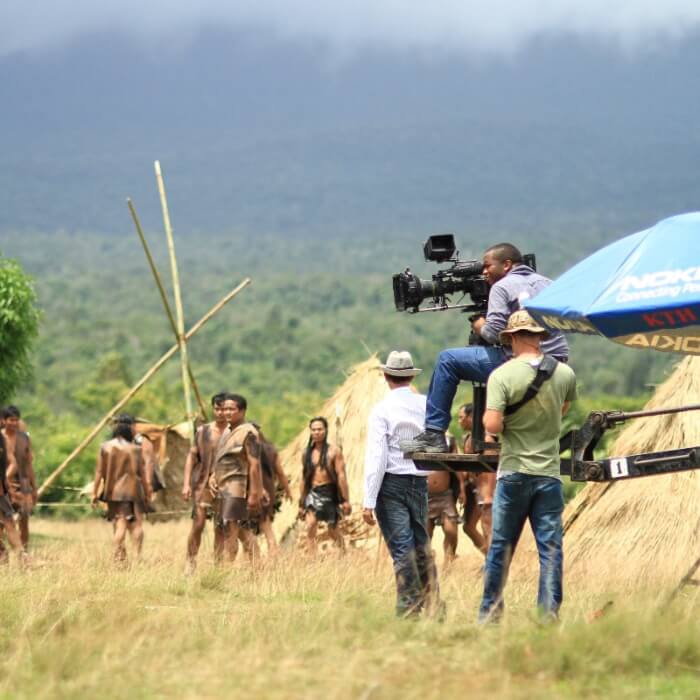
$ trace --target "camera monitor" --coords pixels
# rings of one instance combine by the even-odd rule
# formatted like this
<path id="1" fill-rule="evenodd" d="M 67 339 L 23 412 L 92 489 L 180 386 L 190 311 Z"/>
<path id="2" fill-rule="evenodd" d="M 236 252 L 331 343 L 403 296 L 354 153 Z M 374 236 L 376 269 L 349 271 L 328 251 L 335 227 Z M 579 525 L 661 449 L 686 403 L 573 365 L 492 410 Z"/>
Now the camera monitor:
<path id="1" fill-rule="evenodd" d="M 456 249 L 455 239 L 453 234 L 431 235 L 424 244 L 424 255 L 426 261 L 443 262 L 451 260 L 455 253 Z"/>

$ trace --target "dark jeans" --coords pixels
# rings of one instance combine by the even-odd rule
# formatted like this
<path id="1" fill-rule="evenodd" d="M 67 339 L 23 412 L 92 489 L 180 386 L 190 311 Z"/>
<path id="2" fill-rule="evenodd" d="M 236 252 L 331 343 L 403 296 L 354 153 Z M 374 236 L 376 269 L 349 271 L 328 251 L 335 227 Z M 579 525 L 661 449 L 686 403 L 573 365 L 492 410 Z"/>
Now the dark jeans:
<path id="1" fill-rule="evenodd" d="M 402 476 L 386 473 L 378 495 L 375 511 L 378 524 L 393 559 L 397 590 L 396 613 L 400 616 L 417 614 L 428 601 L 430 595 L 437 597 L 437 574 L 432 557 L 430 539 L 427 531 L 428 499 L 426 478 L 421 476 Z"/>
<path id="2" fill-rule="evenodd" d="M 439 355 L 431 380 L 427 398 L 425 427 L 445 432 L 451 420 L 451 406 L 460 381 L 467 381 L 485 383 L 493 370 L 505 362 L 505 356 L 501 347 L 487 346 L 469 346 L 444 350 Z"/>
<path id="3" fill-rule="evenodd" d="M 510 563 L 525 522 L 529 519 L 536 541 L 540 564 L 540 574 L 537 604 L 541 612 L 548 615 L 556 616 L 562 601 L 563 542 L 562 515 L 564 506 L 563 487 L 559 479 L 516 473 L 498 479 L 493 506 L 493 529 L 492 540 L 485 563 L 484 592 L 479 612 L 480 621 L 499 616 L 503 609 L 502 595 Z"/>

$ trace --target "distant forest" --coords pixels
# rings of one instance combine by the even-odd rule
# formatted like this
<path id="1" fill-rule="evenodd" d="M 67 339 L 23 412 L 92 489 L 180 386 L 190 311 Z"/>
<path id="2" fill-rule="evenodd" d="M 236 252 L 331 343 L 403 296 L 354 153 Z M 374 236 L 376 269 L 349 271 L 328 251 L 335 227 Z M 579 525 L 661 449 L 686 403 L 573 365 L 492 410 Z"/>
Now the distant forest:
<path id="1" fill-rule="evenodd" d="M 420 237 L 284 240 L 278 237 L 232 234 L 178 237 L 177 246 L 188 327 L 247 275 L 254 281 L 190 342 L 190 359 L 205 397 L 225 388 L 248 396 L 250 416 L 261 422 L 277 444 L 284 445 L 344 379 L 349 368 L 375 351 L 382 357 L 393 347 L 409 348 L 425 371 L 417 385 L 426 391 L 435 356 L 441 348 L 467 343 L 467 318 L 457 311 L 412 315 L 394 311 L 390 275 L 410 265 L 421 274 L 430 275 L 437 268 L 422 262 Z M 16 399 L 25 412 L 36 443 L 38 469 L 44 475 L 54 468 L 98 419 L 174 341 L 135 233 L 125 229 L 123 235 L 71 234 L 25 234 L 11 239 L 4 252 L 15 256 L 35 278 L 43 313 L 40 339 L 35 351 L 35 378 Z M 573 419 L 581 419 L 590 408 L 639 407 L 678 357 L 621 348 L 604 339 L 571 337 L 573 364 L 579 377 L 582 399 Z M 178 422 L 184 413 L 178 362 L 174 358 L 132 402 L 128 410 L 153 421 Z M 97 440 L 61 482 L 77 487 L 91 477 Z M 162 232 L 148 234 L 164 279 L 170 279 Z M 587 247 L 585 236 L 570 241 L 571 257 L 559 257 L 554 270 L 561 270 L 580 255 L 573 250 Z M 528 250 L 537 251 L 548 242 L 534 238 L 525 241 Z M 488 240 L 473 238 L 472 251 L 485 247 Z M 464 386 L 459 398 L 469 399 L 469 388 Z M 66 497 L 58 490 L 50 498 Z"/>

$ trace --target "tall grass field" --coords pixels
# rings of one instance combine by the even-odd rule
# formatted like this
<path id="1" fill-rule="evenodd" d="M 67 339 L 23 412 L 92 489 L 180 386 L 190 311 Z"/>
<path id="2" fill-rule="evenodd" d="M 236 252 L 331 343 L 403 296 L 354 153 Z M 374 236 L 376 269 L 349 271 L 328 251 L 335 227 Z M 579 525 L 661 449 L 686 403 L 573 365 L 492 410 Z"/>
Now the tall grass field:
<path id="1" fill-rule="evenodd" d="M 292 547 L 253 568 L 242 555 L 233 565 L 213 566 L 211 530 L 207 530 L 195 576 L 184 577 L 184 548 L 190 521 L 147 525 L 143 559 L 120 570 L 111 562 L 110 527 L 96 518 L 76 523 L 34 519 L 33 561 L 29 569 L 22 571 L 14 560 L 0 571 L 0 698 L 349 698 L 368 699 L 509 698 L 700 698 L 700 589 L 687 587 L 669 604 L 670 588 L 637 586 L 635 593 L 604 581 L 565 580 L 565 601 L 559 625 L 542 626 L 534 615 L 535 573 L 515 566 L 506 591 L 507 614 L 499 626 L 477 627 L 476 614 L 481 591 L 480 557 L 460 540 L 460 555 L 449 571 L 440 570 L 441 590 L 448 607 L 445 622 L 397 620 L 394 616 L 394 584 L 390 562 L 381 549 L 349 550 L 345 556 L 325 552 L 312 561 Z M 633 563 L 619 562 L 618 577 L 634 579 Z"/>

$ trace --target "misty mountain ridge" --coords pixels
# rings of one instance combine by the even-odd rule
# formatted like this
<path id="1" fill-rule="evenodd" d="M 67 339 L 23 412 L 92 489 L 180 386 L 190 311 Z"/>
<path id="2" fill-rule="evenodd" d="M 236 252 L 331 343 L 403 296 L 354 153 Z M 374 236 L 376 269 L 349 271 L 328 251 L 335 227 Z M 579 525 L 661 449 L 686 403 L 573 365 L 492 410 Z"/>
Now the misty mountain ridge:
<path id="1" fill-rule="evenodd" d="M 695 123 L 700 97 L 691 87 L 700 69 L 700 45 L 690 40 L 632 57 L 623 57 L 602 47 L 575 40 L 543 40 L 513 58 L 470 60 L 441 53 L 431 59 L 399 52 L 368 52 L 338 61 L 317 45 L 282 42 L 262 33 L 209 30 L 201 32 L 187 46 L 149 47 L 119 34 L 96 34 L 59 49 L 36 54 L 17 53 L 0 58 L 0 103 L 4 104 L 0 181 L 0 232 L 73 231 L 120 232 L 131 225 L 123 200 L 130 194 L 146 222 L 160 222 L 151 161 L 162 161 L 176 228 L 183 234 L 232 230 L 300 237 L 413 236 L 440 230 L 535 233 L 569 237 L 586 229 L 606 240 L 675 213 L 699 207 L 695 175 L 700 139 Z"/>

